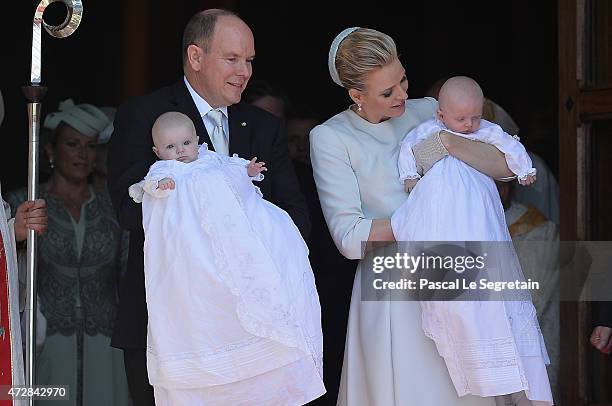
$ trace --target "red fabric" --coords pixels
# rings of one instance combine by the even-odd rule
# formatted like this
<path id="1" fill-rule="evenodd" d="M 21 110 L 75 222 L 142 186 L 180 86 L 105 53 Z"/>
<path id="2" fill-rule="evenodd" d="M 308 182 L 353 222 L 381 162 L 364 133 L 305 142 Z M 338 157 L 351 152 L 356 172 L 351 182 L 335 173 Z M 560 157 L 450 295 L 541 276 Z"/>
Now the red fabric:
<path id="1" fill-rule="evenodd" d="M 6 256 L 4 242 L 0 233 L 0 331 L 5 332 L 0 335 L 0 385 L 12 386 L 12 361 L 11 338 L 10 312 L 8 291 L 9 287 Z M 12 405 L 12 400 L 0 400 L 0 406 L 8 406 Z"/>

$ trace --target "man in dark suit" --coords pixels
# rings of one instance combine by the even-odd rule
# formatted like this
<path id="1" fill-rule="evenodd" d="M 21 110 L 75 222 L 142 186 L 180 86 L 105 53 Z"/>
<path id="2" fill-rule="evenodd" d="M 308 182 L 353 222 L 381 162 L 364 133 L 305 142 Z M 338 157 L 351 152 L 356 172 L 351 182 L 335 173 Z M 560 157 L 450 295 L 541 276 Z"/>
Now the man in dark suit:
<path id="1" fill-rule="evenodd" d="M 148 95 L 132 99 L 120 107 L 117 113 L 110 145 L 108 165 L 108 187 L 121 225 L 130 231 L 128 269 L 120 284 L 120 303 L 111 345 L 123 349 L 129 388 L 135 406 L 154 405 L 153 390 L 148 381 L 146 366 L 147 313 L 145 299 L 143 252 L 144 234 L 142 226 L 141 205 L 134 203 L 128 194 L 128 187 L 144 178 L 155 158 L 152 148 L 151 129 L 156 118 L 166 111 L 180 111 L 192 119 L 201 142 L 206 142 L 209 148 L 221 153 L 237 154 L 242 157 L 256 157 L 268 167 L 264 180 L 259 185 L 264 197 L 286 210 L 306 238 L 310 229 L 307 206 L 300 190 L 288 152 L 283 129 L 280 120 L 260 109 L 240 102 L 242 93 L 252 73 L 252 61 L 255 55 L 253 34 L 250 29 L 238 16 L 227 10 L 209 9 L 198 13 L 191 18 L 185 29 L 183 39 L 183 62 L 184 78 L 174 85 L 160 89 Z"/>

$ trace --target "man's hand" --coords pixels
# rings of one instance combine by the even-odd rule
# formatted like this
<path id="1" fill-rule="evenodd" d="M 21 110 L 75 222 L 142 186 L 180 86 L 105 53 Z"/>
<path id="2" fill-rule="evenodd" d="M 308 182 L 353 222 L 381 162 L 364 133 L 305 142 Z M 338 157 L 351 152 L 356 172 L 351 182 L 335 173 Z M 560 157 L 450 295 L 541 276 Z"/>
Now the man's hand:
<path id="1" fill-rule="evenodd" d="M 171 178 L 166 177 L 158 181 L 158 189 L 163 190 L 171 190 L 175 189 L 175 183 L 173 179 Z"/>
<path id="2" fill-rule="evenodd" d="M 523 185 L 524 186 L 532 184 L 536 181 L 536 175 L 527 175 L 524 179 L 520 180 L 519 179 L 519 184 Z"/>
<path id="3" fill-rule="evenodd" d="M 267 171 L 267 169 L 264 162 L 256 162 L 257 158 L 258 157 L 253 157 L 249 163 L 247 167 L 247 172 L 250 177 L 251 177 L 255 176 L 263 171 Z"/>
<path id="4" fill-rule="evenodd" d="M 598 326 L 594 328 L 590 338 L 591 343 L 596 349 L 605 354 L 610 354 L 612 351 L 612 328 L 604 326 Z"/>
<path id="5" fill-rule="evenodd" d="M 38 199 L 33 201 L 31 200 L 21 203 L 16 209 L 14 229 L 15 229 L 15 237 L 17 242 L 24 241 L 27 237 L 28 230 L 34 230 L 39 236 L 46 231 L 48 224 L 48 218 L 47 214 L 46 203 L 44 199 Z"/>

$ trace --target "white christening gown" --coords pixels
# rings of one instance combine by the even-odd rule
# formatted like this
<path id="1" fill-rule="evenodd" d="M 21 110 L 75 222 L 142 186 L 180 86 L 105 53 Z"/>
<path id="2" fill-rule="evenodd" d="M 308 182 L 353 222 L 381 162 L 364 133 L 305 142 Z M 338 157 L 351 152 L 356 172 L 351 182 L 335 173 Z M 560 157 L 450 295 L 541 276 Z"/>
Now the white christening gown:
<path id="1" fill-rule="evenodd" d="M 469 395 L 458 397 L 443 359 L 438 353 L 434 342 L 425 336 L 421 327 L 421 310 L 418 302 L 385 300 L 375 301 L 363 300 L 362 293 L 369 288 L 362 284 L 364 275 L 373 272 L 365 261 L 361 260 L 354 274 L 342 275 L 354 279 L 341 380 L 337 406 L 495 406 L 495 399 Z M 349 108 L 311 130 L 310 136 L 311 156 L 314 175 L 323 211 L 331 234 L 340 252 L 349 259 L 362 259 L 362 243 L 367 240 L 373 219 L 390 218 L 392 214 L 405 200 L 407 196 L 398 180 L 397 162 L 400 142 L 407 132 L 433 115 L 437 107 L 436 99 L 407 99 L 405 112 L 402 116 L 376 124 L 366 121 Z"/>
<path id="2" fill-rule="evenodd" d="M 308 259 L 308 249 L 297 228 L 285 211 L 265 200 L 246 172 L 247 161 L 241 158 L 223 156 L 207 150 L 205 144 L 200 147 L 198 160 L 190 163 L 169 160 L 155 162 L 145 179 L 130 188 L 130 195 L 137 201 L 142 197 L 143 211 L 146 298 L 148 311 L 147 363 L 150 383 L 154 386 L 157 405 L 195 404 L 202 405 L 302 405 L 325 393 L 322 378 L 322 336 L 319 304 L 313 275 Z M 164 177 L 172 177 L 177 187 L 170 191 L 157 190 L 157 182 Z"/>
<path id="3" fill-rule="evenodd" d="M 514 300 L 444 301 L 421 301 L 423 328 L 427 336 L 435 341 L 439 354 L 443 357 L 458 395 L 496 396 L 525 391 L 527 398 L 536 404 L 552 405 L 552 396 L 545 366 L 549 361 L 533 304 L 528 296 L 510 295 Z M 447 156 L 435 164 L 418 182 L 406 200 L 393 214 L 391 222 L 396 241 L 451 241 L 459 243 L 469 241 L 506 241 L 509 243 L 483 244 L 496 254 L 489 257 L 486 271 L 502 280 L 524 279 L 507 227 L 503 207 L 493 179 L 452 156 Z M 494 145 L 504 153 L 509 167 L 519 178 L 535 173 L 524 147 L 513 137 L 503 132 L 499 126 L 482 120 L 481 129 L 474 133 L 457 135 Z M 444 128 L 438 120 L 433 119 L 423 123 L 408 133 L 401 144 L 398 162 L 401 184 L 407 178 L 420 178 L 411 148 L 426 136 Z"/>

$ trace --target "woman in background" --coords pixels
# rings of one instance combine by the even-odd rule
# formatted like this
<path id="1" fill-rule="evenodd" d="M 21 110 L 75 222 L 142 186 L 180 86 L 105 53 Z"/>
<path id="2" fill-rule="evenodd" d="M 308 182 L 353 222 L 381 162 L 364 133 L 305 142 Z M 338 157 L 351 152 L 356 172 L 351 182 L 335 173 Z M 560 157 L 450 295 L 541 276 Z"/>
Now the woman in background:
<path id="1" fill-rule="evenodd" d="M 121 351 L 110 347 L 110 338 L 116 311 L 117 297 L 116 286 L 125 262 L 127 251 L 126 233 L 117 225 L 107 192 L 95 190 L 89 181 L 93 172 L 96 159 L 96 146 L 98 134 L 110 123 L 107 117 L 98 107 L 87 104 L 75 105 L 71 99 L 59 104 L 59 111 L 49 114 L 44 120 L 44 128 L 50 132 L 45 150 L 52 172 L 47 182 L 40 185 L 40 195 L 47 202 L 48 220 L 48 231 L 39 238 L 37 287 L 42 312 L 47 321 L 47 333 L 42 351 L 37 360 L 37 385 L 69 385 L 69 401 L 52 401 L 52 405 L 128 405 L 127 384 Z M 27 189 L 23 188 L 7 194 L 6 199 L 14 209 L 27 199 Z"/>

